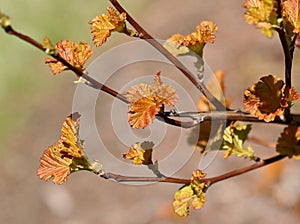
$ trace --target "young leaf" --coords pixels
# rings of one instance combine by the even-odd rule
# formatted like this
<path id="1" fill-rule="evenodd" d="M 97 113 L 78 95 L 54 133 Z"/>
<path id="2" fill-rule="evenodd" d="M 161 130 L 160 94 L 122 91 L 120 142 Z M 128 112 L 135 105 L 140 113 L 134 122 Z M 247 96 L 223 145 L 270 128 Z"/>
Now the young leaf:
<path id="1" fill-rule="evenodd" d="M 38 174 L 39 178 L 43 179 L 46 181 L 52 177 L 54 177 L 53 179 L 53 183 L 60 184 L 66 181 L 68 176 L 70 175 L 71 169 L 70 171 L 70 166 L 72 163 L 72 159 L 71 159 L 67 157 L 63 157 L 61 153 L 57 150 L 56 146 L 51 146 L 46 150 L 45 150 L 43 155 L 40 161 L 40 166 L 38 170 Z"/>
<path id="2" fill-rule="evenodd" d="M 261 29 L 261 31 L 264 35 L 268 37 L 272 37 L 273 35 L 273 25 L 277 26 L 277 21 L 276 6 L 275 8 L 276 1 L 272 0 L 247 0 L 243 5 L 247 10 L 245 13 L 245 19 L 248 24 L 255 24 L 257 28 Z"/>
<path id="3" fill-rule="evenodd" d="M 282 4 L 282 13 L 283 17 L 287 18 L 287 19 L 293 27 L 293 32 L 295 33 L 299 33 L 300 31 L 300 0 L 289 0 L 287 1 L 283 1 Z"/>
<path id="4" fill-rule="evenodd" d="M 108 14 L 101 14 L 89 21 L 89 24 L 91 24 L 91 30 L 93 38 L 93 41 L 96 47 L 98 47 L 102 45 L 107 39 L 111 34 L 114 31 L 123 32 L 126 30 L 126 26 L 125 22 L 126 18 L 126 14 L 124 12 L 121 14 L 115 9 L 111 7 L 107 7 Z"/>
<path id="5" fill-rule="evenodd" d="M 284 128 L 284 129 L 279 138 L 277 142 L 276 149 L 276 151 L 283 155 L 287 155 L 290 158 L 300 159 L 300 127 L 299 127 L 296 125 L 289 125 L 288 127 Z"/>
<path id="6" fill-rule="evenodd" d="M 130 147 L 129 152 L 123 154 L 123 157 L 127 159 L 132 160 L 132 163 L 136 165 L 148 165 L 153 164 L 152 159 L 152 153 L 154 144 L 151 142 L 145 142 L 141 143 L 136 143 Z"/>
<path id="7" fill-rule="evenodd" d="M 154 83 L 151 85 L 145 84 L 141 84 L 133 86 L 128 89 L 126 93 L 127 99 L 129 102 L 129 107 L 128 120 L 131 127 L 136 128 L 144 128 L 151 124 L 156 115 L 158 114 L 164 104 L 167 105 L 174 106 L 178 99 L 175 89 L 171 86 L 163 84 L 163 83 L 160 79 L 160 71 L 154 76 Z"/>
<path id="8" fill-rule="evenodd" d="M 60 184 L 66 181 L 68 176 L 73 172 L 80 170 L 87 170 L 91 171 L 95 173 L 99 173 L 101 166 L 98 162 L 90 163 L 85 154 L 84 150 L 83 141 L 79 137 L 79 124 L 80 116 L 77 112 L 68 116 L 62 126 L 62 133 L 60 138 L 56 144 L 52 146 L 45 150 L 41 158 L 40 162 L 40 166 L 37 171 L 39 178 L 46 180 L 50 179 L 50 178 L 54 176 L 53 183 Z"/>
<path id="9" fill-rule="evenodd" d="M 172 54 L 176 56 L 182 54 L 186 54 L 188 51 L 187 47 L 188 48 L 196 53 L 202 57 L 203 53 L 203 49 L 206 43 L 214 43 L 215 39 L 215 34 L 217 31 L 217 26 L 214 22 L 208 21 L 202 21 L 196 28 L 195 32 L 189 34 L 185 36 L 184 36 L 180 34 L 176 34 L 172 36 L 168 39 L 164 45 Z"/>
<path id="10" fill-rule="evenodd" d="M 222 149 L 227 151 L 224 154 L 224 158 L 226 159 L 231 155 L 238 155 L 236 156 L 241 157 L 248 158 L 254 160 L 256 159 L 254 152 L 250 146 L 247 148 L 244 147 L 244 143 L 251 129 L 251 125 L 247 124 L 248 125 L 238 125 L 237 123 L 233 123 L 225 129 L 223 137 Z"/>
<path id="11" fill-rule="evenodd" d="M 183 216 L 188 216 L 189 214 L 189 210 L 190 202 L 194 209 L 198 209 L 202 208 L 206 200 L 206 196 L 204 192 L 206 191 L 206 186 L 204 185 L 206 184 L 201 181 L 206 175 L 199 170 L 195 170 L 197 171 L 194 171 L 191 179 L 191 184 L 185 185 L 177 191 L 174 195 L 173 207 L 174 209 L 176 214 L 182 217 Z"/>
<path id="12" fill-rule="evenodd" d="M 257 116 L 261 120 L 268 122 L 273 121 L 276 117 L 282 115 L 286 107 L 291 107 L 293 100 L 299 99 L 299 95 L 294 88 L 287 91 L 284 87 L 284 82 L 280 79 L 275 76 L 270 75 L 261 78 L 259 82 L 255 84 L 250 88 L 245 91 L 243 103 L 246 111 L 253 115 Z"/>
<path id="13" fill-rule="evenodd" d="M 91 46 L 90 46 L 86 43 L 80 42 L 77 44 L 69 40 L 63 40 L 65 41 L 60 41 L 56 44 L 55 48 L 60 57 L 67 61 L 70 64 L 75 67 L 83 69 L 85 67 L 83 67 L 86 61 L 92 56 L 93 52 Z M 53 74 L 55 75 L 63 71 L 69 69 L 65 65 L 56 59 L 52 58 L 46 58 L 45 62 L 49 65 L 51 69 Z"/>

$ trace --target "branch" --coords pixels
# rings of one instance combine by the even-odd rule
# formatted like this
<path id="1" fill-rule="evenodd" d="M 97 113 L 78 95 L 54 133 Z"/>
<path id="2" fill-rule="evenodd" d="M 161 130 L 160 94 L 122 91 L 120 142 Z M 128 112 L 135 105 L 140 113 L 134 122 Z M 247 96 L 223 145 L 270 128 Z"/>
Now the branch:
<path id="1" fill-rule="evenodd" d="M 169 112 L 164 112 L 164 115 L 169 117 L 188 118 L 192 119 L 193 126 L 199 125 L 200 124 L 205 121 L 218 121 L 216 120 L 225 121 L 241 121 L 248 122 L 267 123 L 263 120 L 259 120 L 257 117 L 244 112 L 236 111 L 227 111 L 221 112 L 217 111 L 201 112 L 189 112 L 171 111 L 167 111 Z M 282 124 L 285 125 L 291 123 L 295 123 L 300 126 L 300 115 L 290 114 L 291 119 L 289 120 L 284 121 L 279 118 L 279 117 L 274 120 L 274 121 L 268 123 L 270 123 Z"/>
<path id="2" fill-rule="evenodd" d="M 246 167 L 232 171 L 216 177 L 203 179 L 203 181 L 209 185 L 211 185 L 223 180 L 231 178 L 248 172 L 262 167 L 278 161 L 287 157 L 284 155 L 280 155 L 280 154 L 273 157 L 263 160 L 261 160 L 257 162 L 256 163 Z"/>
<path id="3" fill-rule="evenodd" d="M 57 54 L 53 52 L 50 56 L 56 59 L 65 65 L 68 69 L 72 71 L 79 77 L 81 77 L 85 79 L 90 83 L 92 87 L 103 91 L 117 98 L 126 103 L 129 103 L 124 95 L 120 94 L 107 86 L 101 83 L 89 76 L 88 75 L 84 70 L 76 67 L 72 65 L 65 60 Z M 10 25 L 3 28 L 8 34 L 15 36 L 24 41 L 30 44 L 44 52 L 48 49 L 44 48 L 42 44 L 30 37 L 16 31 Z"/>
<path id="4" fill-rule="evenodd" d="M 251 171 L 268 165 L 283 159 L 287 157 L 284 155 L 279 155 L 281 154 L 274 156 L 267 159 L 257 161 L 256 163 L 246 167 L 228 172 L 224 174 L 215 177 L 202 179 L 202 182 L 206 183 L 209 186 L 218 182 L 246 173 Z M 167 183 L 184 184 L 190 184 L 190 179 L 185 179 L 169 177 L 145 177 L 125 176 L 121 175 L 112 173 L 106 173 L 102 174 L 97 174 L 98 176 L 106 179 L 110 179 L 114 180 L 118 182 L 163 182 Z"/>
<path id="5" fill-rule="evenodd" d="M 74 72 L 77 76 L 82 78 L 88 82 L 83 82 L 92 88 L 97 89 L 103 91 L 116 98 L 127 104 L 129 103 L 125 95 L 121 94 L 120 93 L 101 83 L 90 76 L 89 76 L 87 72 L 80 68 L 74 66 L 69 63 L 58 54 L 54 53 L 49 54 L 49 55 L 64 64 L 70 70 Z M 7 33 L 20 39 L 32 45 L 40 50 L 44 52 L 46 52 L 47 49 L 43 47 L 43 45 L 37 41 L 30 37 L 14 30 L 9 24 L 8 26 L 3 27 L 6 32 Z M 166 117 L 162 115 L 157 116 L 158 120 L 159 120 L 171 125 L 186 128 L 190 128 L 194 126 L 192 122 L 185 122 L 179 121 Z"/>
<path id="6" fill-rule="evenodd" d="M 201 92 L 208 100 L 210 102 L 218 109 L 216 110 L 222 111 L 226 110 L 226 108 L 219 100 L 214 97 L 202 82 L 201 82 L 193 76 L 183 64 L 166 49 L 144 29 L 138 24 L 118 2 L 117 0 L 109 0 L 120 13 L 126 13 L 126 19 L 136 30 L 140 35 L 140 39 L 141 38 L 145 40 L 154 47 L 161 53 L 171 62 L 190 80 Z"/>

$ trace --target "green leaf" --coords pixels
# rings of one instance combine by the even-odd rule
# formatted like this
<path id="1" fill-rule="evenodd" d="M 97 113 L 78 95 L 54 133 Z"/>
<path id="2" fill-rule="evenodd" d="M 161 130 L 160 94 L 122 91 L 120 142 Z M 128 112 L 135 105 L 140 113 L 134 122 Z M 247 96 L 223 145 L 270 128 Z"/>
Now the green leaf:
<path id="1" fill-rule="evenodd" d="M 276 151 L 283 155 L 287 155 L 290 158 L 300 159 L 300 127 L 299 127 L 296 125 L 289 125 L 288 127 L 284 128 L 283 132 L 282 132 L 280 137 L 278 139 L 276 147 Z"/>
<path id="2" fill-rule="evenodd" d="M 244 147 L 244 143 L 251 129 L 251 125 L 247 124 L 243 125 L 238 125 L 237 123 L 233 123 L 226 128 L 224 132 L 223 138 L 222 149 L 227 151 L 223 154 L 225 159 L 227 158 L 231 155 L 236 155 L 239 157 L 249 158 L 250 159 L 255 160 L 256 158 L 255 154 L 253 150 L 250 146 L 246 148 Z"/>

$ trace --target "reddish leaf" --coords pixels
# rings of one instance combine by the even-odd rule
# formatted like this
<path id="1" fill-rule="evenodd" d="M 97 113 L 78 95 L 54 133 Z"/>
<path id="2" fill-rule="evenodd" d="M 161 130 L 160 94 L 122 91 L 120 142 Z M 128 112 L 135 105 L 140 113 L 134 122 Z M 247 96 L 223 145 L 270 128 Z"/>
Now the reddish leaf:
<path id="1" fill-rule="evenodd" d="M 285 128 L 281 134 L 281 135 L 278 140 L 276 147 L 277 152 L 278 152 L 283 155 L 287 155 L 290 158 L 294 157 L 292 158 L 300 159 L 300 127 L 299 127 L 296 125 L 289 125 L 289 126 Z"/>
<path id="2" fill-rule="evenodd" d="M 129 107 L 128 120 L 131 127 L 136 128 L 144 128 L 151 124 L 153 120 L 158 113 L 161 109 L 163 104 L 174 106 L 178 99 L 178 97 L 174 88 L 170 86 L 163 84 L 160 79 L 160 73 L 157 73 L 154 79 L 154 83 L 151 85 L 145 84 L 141 84 L 133 86 L 128 89 L 126 93 L 129 103 Z"/>
<path id="3" fill-rule="evenodd" d="M 255 84 L 250 88 L 245 91 L 244 96 L 244 104 L 245 110 L 251 114 L 256 116 L 260 119 L 269 122 L 274 120 L 276 116 L 279 116 L 283 114 L 285 108 L 291 106 L 291 100 L 299 99 L 299 95 L 293 88 L 288 92 L 291 94 L 284 94 L 284 82 L 280 79 L 274 76 L 270 75 L 261 78 L 259 82 Z"/>
<path id="4" fill-rule="evenodd" d="M 79 137 L 79 125 L 80 115 L 76 112 L 67 117 L 65 121 L 62 126 L 62 133 L 60 138 L 56 144 L 52 146 L 45 150 L 43 155 L 40 161 L 40 166 L 38 169 L 38 176 L 42 179 L 47 180 L 54 176 L 53 183 L 60 184 L 64 182 L 71 173 L 80 170 L 88 170 L 98 174 L 101 170 L 101 164 L 97 163 L 98 162 L 90 163 L 90 162 L 85 155 L 84 151 L 83 142 Z"/>
<path id="5" fill-rule="evenodd" d="M 70 64 L 73 66 L 83 69 L 85 67 L 83 67 L 85 63 L 92 55 L 93 54 L 91 46 L 85 43 L 81 42 L 77 44 L 69 40 L 65 40 L 57 43 L 55 47 L 56 50 L 59 55 Z M 46 58 L 45 62 L 49 65 L 54 75 L 68 69 L 64 64 L 55 59 L 51 58 Z"/>
<path id="6" fill-rule="evenodd" d="M 46 150 L 45 150 L 43 155 L 40 161 L 40 166 L 38 170 L 38 174 L 39 178 L 46 180 L 46 181 L 52 177 L 54 177 L 53 182 L 53 183 L 58 184 L 60 184 L 66 181 L 71 172 L 70 166 L 73 160 L 66 157 L 63 157 L 61 153 L 56 149 L 56 146 L 51 146 Z"/>

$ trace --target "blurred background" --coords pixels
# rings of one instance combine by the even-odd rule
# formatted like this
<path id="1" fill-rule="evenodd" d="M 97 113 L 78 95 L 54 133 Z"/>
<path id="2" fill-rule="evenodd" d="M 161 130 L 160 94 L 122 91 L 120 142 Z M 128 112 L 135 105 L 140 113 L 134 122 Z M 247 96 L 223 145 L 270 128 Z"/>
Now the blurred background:
<path id="1" fill-rule="evenodd" d="M 195 211 L 191 208 L 191 215 L 186 218 L 179 218 L 173 212 L 172 207 L 173 195 L 180 185 L 159 183 L 139 186 L 122 184 L 100 179 L 89 173 L 81 172 L 73 174 L 65 184 L 59 186 L 39 180 L 36 174 L 42 152 L 59 138 L 61 125 L 67 115 L 71 114 L 74 92 L 77 86 L 72 83 L 76 77 L 70 72 L 53 76 L 44 61 L 45 55 L 31 46 L 0 31 L 0 219 L 0 223 L 47 223 L 76 224 L 101 223 L 171 223 L 199 223 L 203 222 L 212 224 L 223 223 L 300 223 L 300 197 L 299 162 L 286 160 L 274 165 L 237 177 L 219 183 L 209 189 L 206 204 L 202 210 Z M 242 0 L 223 1 L 187 0 L 183 1 L 165 0 L 124 1 L 120 2 L 142 26 L 158 39 L 166 39 L 174 33 L 186 34 L 192 32 L 201 20 L 211 20 L 217 23 L 219 28 L 215 43 L 207 46 L 205 52 L 205 59 L 213 71 L 223 69 L 226 74 L 226 96 L 232 98 L 232 108 L 242 108 L 242 99 L 244 90 L 256 82 L 262 75 L 273 74 L 283 78 L 284 67 L 282 50 L 276 35 L 271 39 L 264 37 L 259 31 L 244 22 Z M 100 13 L 106 13 L 105 7 L 110 5 L 109 1 L 91 1 L 85 2 L 73 0 L 59 1 L 41 1 L 1 0 L 0 10 L 11 17 L 13 27 L 41 42 L 46 35 L 55 43 L 60 40 L 70 39 L 76 42 L 84 41 L 92 45 L 88 21 Z M 210 177 L 245 165 L 244 160 L 232 158 L 223 161 L 221 152 L 212 165 L 205 170 Z M 281 126 L 254 125 L 252 136 L 275 142 L 282 129 Z M 121 35 L 114 34 L 104 46 L 95 50 L 95 55 L 99 55 L 119 43 L 130 40 Z M 300 86 L 298 74 L 300 70 L 299 62 L 300 58 L 299 49 L 295 50 L 293 74 L 293 84 L 299 92 Z M 261 157 L 274 155 L 274 150 L 249 142 Z M 189 178 L 198 163 L 194 161 L 175 176 Z M 295 104 L 294 111 L 300 111 L 299 105 Z"/>

